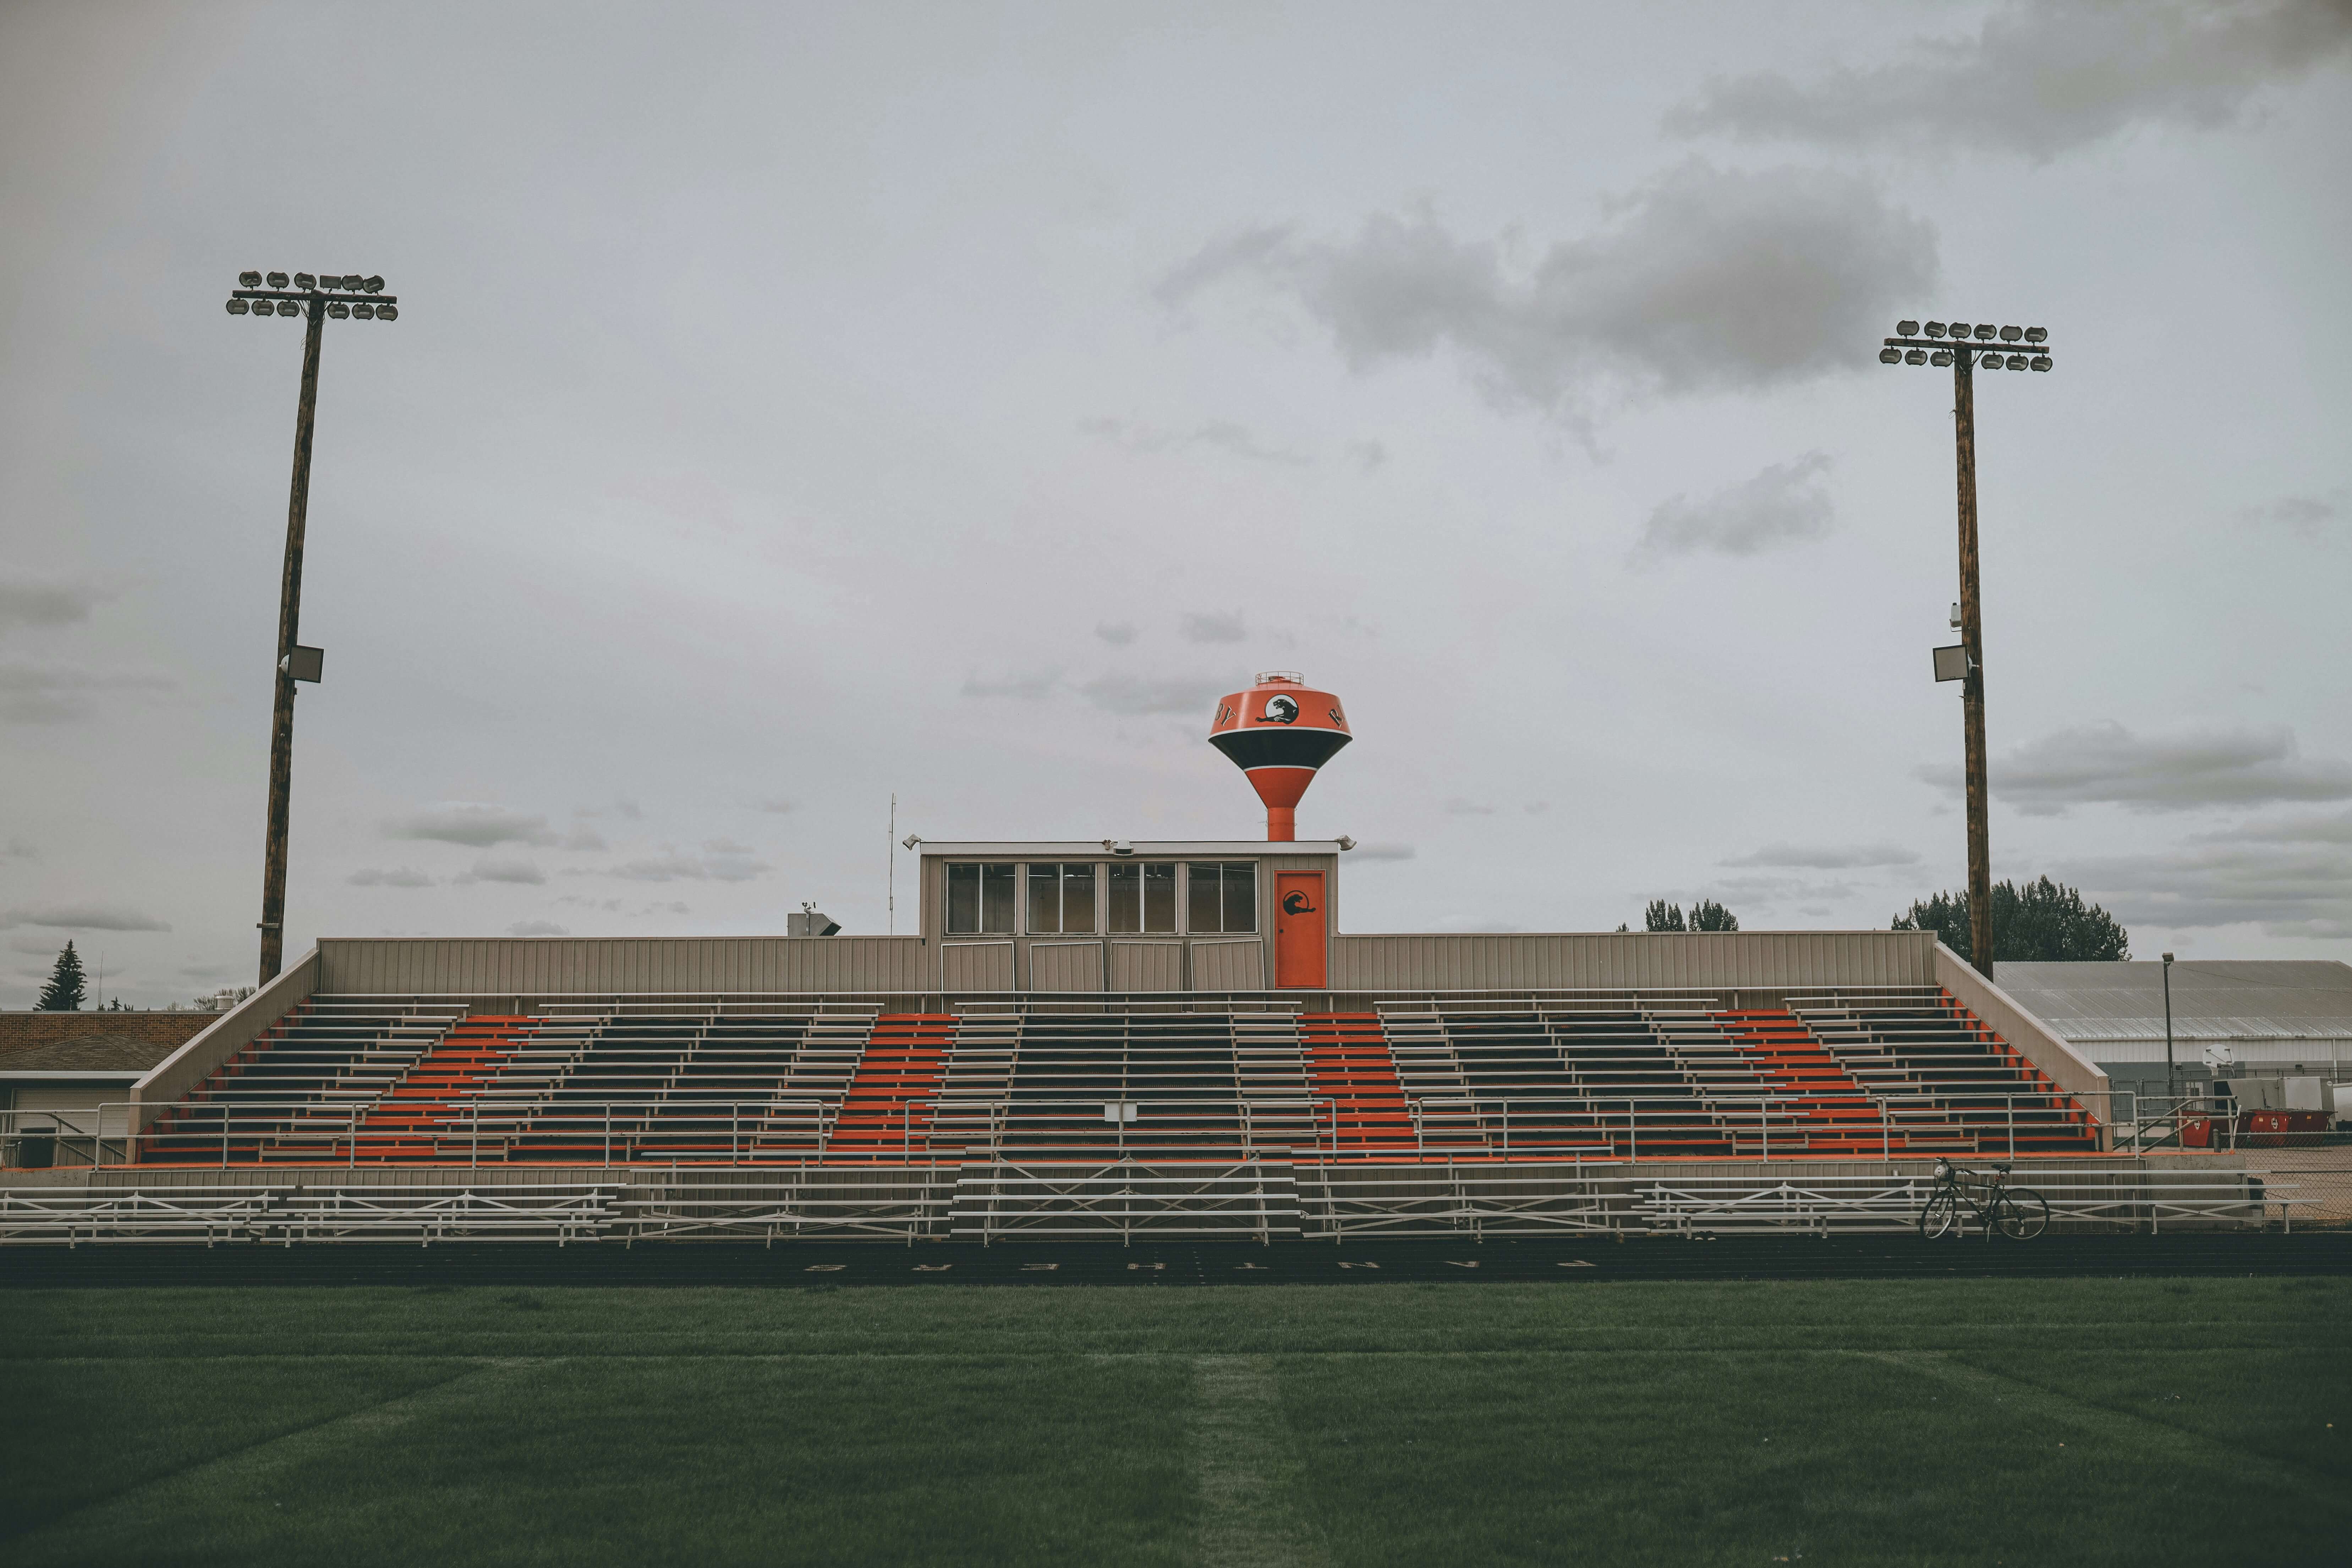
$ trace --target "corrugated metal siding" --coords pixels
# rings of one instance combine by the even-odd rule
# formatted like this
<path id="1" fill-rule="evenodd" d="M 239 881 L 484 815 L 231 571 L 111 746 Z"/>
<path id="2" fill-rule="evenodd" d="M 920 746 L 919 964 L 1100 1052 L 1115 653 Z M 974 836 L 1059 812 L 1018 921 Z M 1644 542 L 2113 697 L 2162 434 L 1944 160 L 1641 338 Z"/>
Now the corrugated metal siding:
<path id="1" fill-rule="evenodd" d="M 1010 940 L 982 942 L 947 942 L 940 948 L 941 969 L 940 989 L 949 993 L 984 992 L 1008 992 L 1015 989 L 1013 943 Z"/>
<path id="2" fill-rule="evenodd" d="M 1815 985 L 1894 985 L 1934 984 L 1934 936 L 1927 932 L 1741 932 L 1719 933 L 1489 933 L 1337 936 L 1333 941 L 1330 988 L 1336 991 L 1632 988 L 1800 988 Z"/>
<path id="3" fill-rule="evenodd" d="M 1112 941 L 1109 944 L 1110 989 L 1120 992 L 1174 992 L 1183 990 L 1183 952 L 1181 942 Z"/>
<path id="4" fill-rule="evenodd" d="M 1100 942 L 1032 942 L 1028 949 L 1032 990 L 1042 992 L 1098 992 L 1104 988 L 1104 949 Z"/>
<path id="5" fill-rule="evenodd" d="M 318 989 L 327 993 L 435 994 L 678 993 L 900 992 L 929 989 L 919 938 L 841 936 L 829 938 L 547 939 L 331 939 L 319 944 L 324 971 Z"/>
<path id="6" fill-rule="evenodd" d="M 1255 939 L 1198 941 L 1192 944 L 1192 990 L 1213 992 L 1258 990 L 1265 986 L 1265 944 Z"/>

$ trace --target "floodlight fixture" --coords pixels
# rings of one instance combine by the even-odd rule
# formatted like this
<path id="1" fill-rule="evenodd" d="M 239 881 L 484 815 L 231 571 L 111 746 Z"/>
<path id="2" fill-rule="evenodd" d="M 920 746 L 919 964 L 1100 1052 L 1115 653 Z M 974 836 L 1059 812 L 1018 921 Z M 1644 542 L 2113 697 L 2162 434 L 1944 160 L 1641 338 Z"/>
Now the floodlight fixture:
<path id="1" fill-rule="evenodd" d="M 2039 344 L 2045 342 L 2048 336 L 2046 329 L 2040 327 L 2032 327 L 2024 330 L 2024 341 L 2030 343 Z"/>
<path id="2" fill-rule="evenodd" d="M 1969 337 L 1970 330 L 1969 323 L 1961 321 L 1952 321 L 1948 328 L 1949 336 L 1955 340 L 1965 340 Z"/>
<path id="3" fill-rule="evenodd" d="M 1913 348 L 1904 354 L 1905 362 L 1914 366 L 1925 364 L 1927 359 L 1927 350 Z"/>
<path id="4" fill-rule="evenodd" d="M 2053 360 L 2049 354 L 2037 354 L 2031 359 L 2030 367 L 2032 371 L 2039 373 L 2048 373 L 2053 367 Z"/>
<path id="5" fill-rule="evenodd" d="M 1898 336 L 1909 337 L 1916 335 L 1919 330 L 1919 323 L 1915 321 L 1904 321 L 1897 323 L 1896 332 Z"/>
<path id="6" fill-rule="evenodd" d="M 2004 325 L 2000 330 L 2000 336 L 2002 342 L 2013 343 L 2019 342 L 2022 336 L 2022 330 L 2013 325 Z"/>
<path id="7" fill-rule="evenodd" d="M 239 286 L 247 289 L 257 289 L 262 286 L 263 279 L 261 272 L 252 270 L 247 270 L 240 273 L 238 277 Z"/>
<path id="8" fill-rule="evenodd" d="M 268 287 L 275 289 L 281 289 L 287 288 L 289 281 L 288 276 L 282 272 L 271 272 L 267 275 L 267 282 Z"/>
<path id="9" fill-rule="evenodd" d="M 398 313 L 397 307 L 391 303 L 387 302 L 377 305 L 374 317 L 379 321 L 387 321 L 396 320 Z"/>
<path id="10" fill-rule="evenodd" d="M 361 287 L 365 292 L 373 293 L 380 292 L 384 286 L 384 279 L 380 276 L 372 276 L 363 280 Z"/>
<path id="11" fill-rule="evenodd" d="M 315 289 L 318 286 L 318 280 L 314 275 L 308 273 L 296 273 L 293 278 L 293 285 L 296 289 L 307 291 Z"/>
<path id="12" fill-rule="evenodd" d="M 1931 321 L 1927 323 L 1925 330 L 1926 335 L 1932 339 L 1943 339 L 1947 333 L 1946 324 L 1939 321 Z"/>
<path id="13" fill-rule="evenodd" d="M 1948 367 L 1953 363 L 1953 352 L 1948 349 L 1933 351 L 1929 356 L 1932 366 Z"/>
<path id="14" fill-rule="evenodd" d="M 300 314 L 300 309 L 295 301 L 289 300 L 280 300 L 277 305 L 277 312 L 280 317 L 292 318 Z"/>
<path id="15" fill-rule="evenodd" d="M 1891 364 L 1901 363 L 1905 351 L 1890 346 L 1882 349 L 1879 358 L 1882 363 Z"/>
<path id="16" fill-rule="evenodd" d="M 2028 357 L 2022 354 L 2010 354 L 2006 360 L 2006 366 L 2010 371 L 2020 372 L 2026 370 L 2028 363 Z"/>
<path id="17" fill-rule="evenodd" d="M 248 302 L 241 299 L 233 298 L 226 301 L 227 313 L 234 315 L 245 315 L 251 310 Z"/>
<path id="18" fill-rule="evenodd" d="M 351 313 L 351 305 L 341 301 L 333 301 L 327 306 L 327 312 L 331 319 L 340 320 L 348 318 Z"/>
<path id="19" fill-rule="evenodd" d="M 376 310 L 372 304 L 362 301 L 352 306 L 352 313 L 356 318 L 363 320 L 373 319 Z"/>
<path id="20" fill-rule="evenodd" d="M 916 849 L 922 841 L 920 835 L 910 834 L 902 841 L 903 847 L 911 851 Z"/>
<path id="21" fill-rule="evenodd" d="M 1978 341 L 1990 342 L 1996 337 L 1996 328 L 1990 323 L 1978 323 L 1974 329 L 1974 336 Z"/>
<path id="22" fill-rule="evenodd" d="M 1972 668 L 1965 645 L 1951 645 L 1932 649 L 1935 681 L 1939 683 L 1955 680 L 1966 680 Z"/>

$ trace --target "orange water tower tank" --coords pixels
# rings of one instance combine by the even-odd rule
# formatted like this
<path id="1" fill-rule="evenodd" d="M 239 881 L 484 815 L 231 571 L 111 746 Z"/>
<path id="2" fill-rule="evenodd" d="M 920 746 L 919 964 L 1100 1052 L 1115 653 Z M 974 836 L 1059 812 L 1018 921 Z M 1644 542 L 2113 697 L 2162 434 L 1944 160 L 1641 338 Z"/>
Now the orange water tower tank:
<path id="1" fill-rule="evenodd" d="M 1321 765 L 1352 740 L 1339 697 L 1305 687 L 1302 675 L 1290 671 L 1259 672 L 1252 688 L 1222 699 L 1208 739 L 1244 772 L 1266 807 L 1268 841 L 1295 840 L 1295 808 Z"/>

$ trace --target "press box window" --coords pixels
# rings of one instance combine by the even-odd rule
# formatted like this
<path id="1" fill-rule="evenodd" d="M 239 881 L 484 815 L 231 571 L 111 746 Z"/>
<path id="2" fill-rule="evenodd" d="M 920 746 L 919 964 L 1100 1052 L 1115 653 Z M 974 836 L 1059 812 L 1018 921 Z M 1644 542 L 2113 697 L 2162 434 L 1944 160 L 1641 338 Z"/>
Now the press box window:
<path id="1" fill-rule="evenodd" d="M 1096 928 L 1095 890 L 1095 866 L 1090 863 L 1065 863 L 1057 864 L 1031 864 L 1028 868 L 1028 930 L 1034 934 L 1092 934 Z"/>
<path id="2" fill-rule="evenodd" d="M 1255 862 L 1189 863 L 1187 872 L 1188 886 L 1187 930 L 1194 933 L 1254 933 L 1257 931 L 1256 866 Z"/>
<path id="3" fill-rule="evenodd" d="M 1015 869 L 1013 865 L 950 864 L 947 868 L 946 932 L 950 935 L 1013 932 Z"/>
<path id="4" fill-rule="evenodd" d="M 1114 862 L 1107 868 L 1108 893 L 1108 931 L 1113 934 L 1172 933 L 1177 930 L 1177 868 L 1171 863 Z"/>

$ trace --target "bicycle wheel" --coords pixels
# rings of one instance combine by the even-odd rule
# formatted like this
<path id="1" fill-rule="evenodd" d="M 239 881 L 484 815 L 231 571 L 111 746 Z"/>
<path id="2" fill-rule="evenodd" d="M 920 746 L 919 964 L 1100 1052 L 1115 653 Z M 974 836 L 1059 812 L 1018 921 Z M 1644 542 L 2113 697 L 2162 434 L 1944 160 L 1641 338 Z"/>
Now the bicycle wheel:
<path id="1" fill-rule="evenodd" d="M 1919 1215 L 1918 1226 L 1923 1237 L 1933 1239 L 1956 1231 L 1958 1222 L 1958 1204 L 1956 1194 L 1948 1189 L 1935 1193 L 1928 1197 Z"/>
<path id="2" fill-rule="evenodd" d="M 2049 1205 L 2042 1194 L 2028 1189 L 2008 1189 L 2003 1194 L 1998 1222 L 2001 1234 L 2011 1239 L 2025 1240 L 2040 1237 L 2047 1227 L 2050 1216 Z"/>

